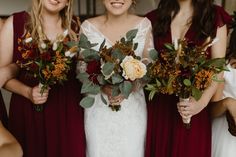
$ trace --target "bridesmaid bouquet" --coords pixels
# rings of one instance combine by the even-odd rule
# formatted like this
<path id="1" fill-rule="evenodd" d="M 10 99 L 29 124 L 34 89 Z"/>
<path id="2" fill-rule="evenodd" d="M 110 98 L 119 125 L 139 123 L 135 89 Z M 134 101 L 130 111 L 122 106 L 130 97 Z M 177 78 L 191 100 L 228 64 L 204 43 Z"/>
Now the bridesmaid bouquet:
<path id="1" fill-rule="evenodd" d="M 81 93 L 88 95 L 81 100 L 80 104 L 85 108 L 90 107 L 94 104 L 94 97 L 90 96 L 97 94 L 101 92 L 101 88 L 107 85 L 111 88 L 112 92 L 112 96 L 117 96 L 121 94 L 126 98 L 128 98 L 134 87 L 136 81 L 140 80 L 145 78 L 146 72 L 146 65 L 142 62 L 140 57 L 135 55 L 135 51 L 139 43 L 133 43 L 133 39 L 134 39 L 136 35 L 138 30 L 137 29 L 129 31 L 126 35 L 126 38 L 122 38 L 121 40 L 116 42 L 112 47 L 108 48 L 105 45 L 105 39 L 102 43 L 98 52 L 91 49 L 88 49 L 81 52 L 82 62 L 80 62 L 78 78 L 83 84 L 82 86 Z M 121 105 L 116 105 L 110 104 L 109 107 L 114 111 L 120 110 Z M 86 40 L 88 40 L 85 36 L 81 36 L 84 43 L 89 43 L 90 47 L 93 45 Z M 102 99 L 105 104 L 107 104 L 106 99 L 101 95 Z M 82 66 L 84 63 L 85 67 Z"/>
<path id="2" fill-rule="evenodd" d="M 78 49 L 77 45 L 75 45 L 69 42 L 68 31 L 66 30 L 62 35 L 58 36 L 54 43 L 49 40 L 43 40 L 39 43 L 32 38 L 30 33 L 26 33 L 23 37 L 18 39 L 18 49 L 20 53 L 20 59 L 16 61 L 20 68 L 24 69 L 31 75 L 39 81 L 39 87 L 41 88 L 40 92 L 41 94 L 50 86 L 58 83 L 62 84 L 63 82 L 67 80 L 67 75 L 70 69 L 70 65 L 73 57 L 77 54 Z M 43 105 L 34 105 L 34 109 L 39 112 L 43 110 Z"/>
<path id="3" fill-rule="evenodd" d="M 149 95 L 149 99 L 152 99 L 156 93 L 169 94 L 169 95 L 173 94 L 177 95 L 180 99 L 180 101 L 188 101 L 191 96 L 198 100 L 199 100 L 201 96 L 203 91 L 211 84 L 212 80 L 217 81 L 221 81 L 217 78 L 217 74 L 226 69 L 225 64 L 225 58 L 218 58 L 212 59 L 208 58 L 209 55 L 206 50 L 209 47 L 214 44 L 215 40 L 211 41 L 208 39 L 203 45 L 199 46 L 196 45 L 192 42 L 190 42 L 185 39 L 182 40 L 177 40 L 172 44 L 165 44 L 165 48 L 158 53 L 153 51 L 149 54 L 154 61 L 149 65 L 148 72 L 148 76 L 152 79 L 152 83 L 147 85 L 146 90 L 150 91 Z M 190 119 L 183 119 L 184 123 L 188 124 L 190 123 Z"/>

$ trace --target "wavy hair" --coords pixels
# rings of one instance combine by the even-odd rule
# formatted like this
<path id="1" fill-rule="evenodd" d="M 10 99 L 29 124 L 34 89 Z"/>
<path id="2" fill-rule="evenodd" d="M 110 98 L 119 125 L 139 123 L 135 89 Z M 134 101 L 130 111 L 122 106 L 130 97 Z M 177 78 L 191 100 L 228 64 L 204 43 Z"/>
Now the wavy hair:
<path id="1" fill-rule="evenodd" d="M 29 14 L 30 15 L 30 19 L 26 25 L 26 30 L 29 30 L 33 38 L 39 41 L 45 39 L 43 27 L 42 23 L 43 23 L 42 17 L 42 13 L 43 7 L 42 0 L 32 0 L 31 8 Z M 69 35 L 72 41 L 73 40 L 77 40 L 77 36 L 79 29 L 79 24 L 78 19 L 73 19 L 73 11 L 72 7 L 73 3 L 73 0 L 68 0 L 68 5 L 59 12 L 62 22 L 62 28 L 70 30 L 69 31 Z"/>
<path id="2" fill-rule="evenodd" d="M 214 29 L 215 9 L 213 4 L 213 0 L 192 0 L 193 9 L 193 16 L 191 20 L 192 26 L 194 30 L 195 30 L 197 34 L 196 38 L 199 39 L 203 38 L 204 39 L 208 37 L 209 36 L 214 37 L 215 35 Z M 156 22 L 154 25 L 154 35 L 161 36 L 165 35 L 167 32 L 170 26 L 171 22 L 175 17 L 178 13 L 180 9 L 180 4 L 179 6 L 178 0 L 160 0 L 156 13 L 157 13 L 157 17 Z"/>

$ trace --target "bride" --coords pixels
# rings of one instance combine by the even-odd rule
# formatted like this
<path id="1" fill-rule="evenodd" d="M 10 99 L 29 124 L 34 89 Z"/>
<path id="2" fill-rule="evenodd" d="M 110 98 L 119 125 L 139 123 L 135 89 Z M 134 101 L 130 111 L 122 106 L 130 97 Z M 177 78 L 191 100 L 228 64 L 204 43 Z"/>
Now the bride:
<path id="1" fill-rule="evenodd" d="M 111 104 L 112 103 L 121 104 L 121 110 L 117 112 L 112 111 L 109 107 L 104 104 L 99 93 L 95 98 L 95 103 L 91 108 L 85 109 L 85 127 L 87 147 L 87 157 L 144 157 L 144 147 L 146 131 L 146 124 L 147 118 L 145 97 L 142 88 L 136 91 L 131 93 L 128 99 L 124 99 L 122 95 L 112 97 L 108 88 L 105 88 L 104 93 L 106 93 Z M 151 27 L 150 21 L 146 18 L 140 17 L 130 13 L 132 6 L 137 2 L 134 0 L 102 0 L 106 10 L 106 14 L 93 18 L 87 20 L 82 23 L 81 28 L 82 33 L 84 33 L 92 43 L 99 43 L 94 49 L 99 50 L 99 46 L 105 38 L 107 48 L 110 47 L 123 37 L 129 30 L 138 29 L 138 32 L 133 42 L 138 43 L 138 47 L 135 52 L 139 57 L 147 57 L 148 52 L 153 46 Z"/>

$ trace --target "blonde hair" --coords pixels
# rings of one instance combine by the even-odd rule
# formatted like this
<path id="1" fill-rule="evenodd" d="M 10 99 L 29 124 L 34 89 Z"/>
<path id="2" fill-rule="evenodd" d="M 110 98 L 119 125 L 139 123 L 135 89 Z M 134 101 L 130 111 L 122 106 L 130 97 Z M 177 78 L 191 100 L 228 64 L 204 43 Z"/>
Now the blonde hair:
<path id="1" fill-rule="evenodd" d="M 26 25 L 26 30 L 29 30 L 31 34 L 34 39 L 39 41 L 44 39 L 45 37 L 42 25 L 43 21 L 42 20 L 42 13 L 43 7 L 42 0 L 32 0 L 32 2 L 31 9 L 29 13 L 30 15 L 30 19 Z M 72 7 L 73 3 L 73 0 L 68 0 L 68 5 L 59 12 L 62 22 L 62 28 L 67 29 L 68 29 L 71 40 L 77 40 L 77 36 L 79 27 L 79 20 L 77 19 L 74 20 L 73 17 L 73 11 Z M 72 27 L 76 27 L 72 29 Z"/>

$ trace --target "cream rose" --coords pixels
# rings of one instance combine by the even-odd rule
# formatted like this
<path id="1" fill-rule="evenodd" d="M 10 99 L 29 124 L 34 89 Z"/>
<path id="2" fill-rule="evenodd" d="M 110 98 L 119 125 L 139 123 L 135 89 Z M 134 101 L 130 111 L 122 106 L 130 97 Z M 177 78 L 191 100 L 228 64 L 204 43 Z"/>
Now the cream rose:
<path id="1" fill-rule="evenodd" d="M 121 64 L 120 64 L 123 69 L 123 74 L 122 74 L 124 78 L 128 80 L 129 79 L 133 81 L 136 79 L 141 78 L 145 75 L 147 71 L 146 69 L 146 65 L 139 60 L 135 59 L 131 56 L 126 56 L 122 62 Z"/>

